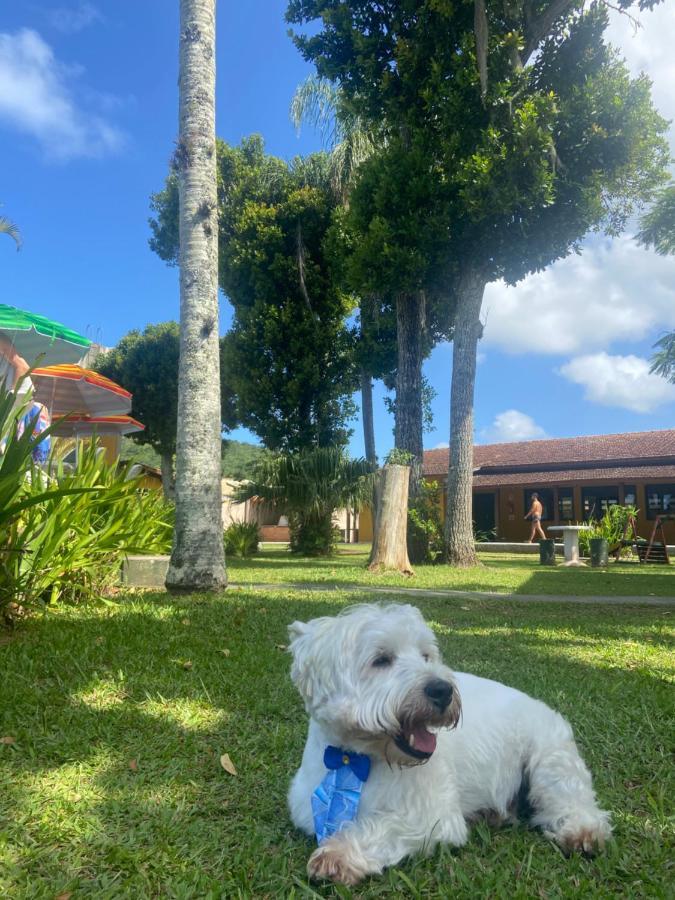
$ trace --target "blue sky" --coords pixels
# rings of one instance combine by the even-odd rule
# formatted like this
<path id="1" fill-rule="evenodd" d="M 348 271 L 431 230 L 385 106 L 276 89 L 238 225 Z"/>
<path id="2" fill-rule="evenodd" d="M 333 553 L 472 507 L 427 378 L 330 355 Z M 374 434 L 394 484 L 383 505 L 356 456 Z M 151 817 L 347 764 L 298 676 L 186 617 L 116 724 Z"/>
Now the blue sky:
<path id="1" fill-rule="evenodd" d="M 109 346 L 128 330 L 178 316 L 177 271 L 166 267 L 148 248 L 149 193 L 161 187 L 175 142 L 177 115 L 177 0 L 25 1 L 4 5 L 0 18 L 0 144 L 2 213 L 20 225 L 25 242 L 19 254 L 8 239 L 1 241 L 2 301 L 48 315 Z M 637 248 L 628 236 L 612 244 L 597 238 L 589 241 L 582 256 L 567 260 L 513 288 L 493 284 L 487 292 L 483 313 L 487 325 L 479 359 L 476 400 L 476 438 L 482 441 L 674 427 L 675 388 L 647 373 L 651 345 L 664 330 L 675 328 L 675 260 L 664 260 Z M 255 131 L 265 135 L 268 151 L 286 157 L 320 148 L 319 138 L 310 132 L 297 137 L 287 112 L 294 88 L 309 72 L 286 35 L 283 0 L 247 0 L 246 4 L 219 3 L 217 128 L 219 136 L 234 142 Z M 613 18 L 610 37 L 625 53 L 633 72 L 646 69 L 653 78 L 655 99 L 664 116 L 675 116 L 672 10 L 643 15 L 644 26 L 636 36 L 625 19 Z M 437 347 L 426 365 L 426 374 L 438 393 L 434 405 L 434 431 L 426 436 L 427 448 L 448 442 L 451 347 Z M 384 453 L 392 444 L 392 423 L 376 390 L 377 451 Z M 358 420 L 351 448 L 355 454 L 364 452 Z M 231 312 L 223 300 L 220 329 L 227 330 Z"/>

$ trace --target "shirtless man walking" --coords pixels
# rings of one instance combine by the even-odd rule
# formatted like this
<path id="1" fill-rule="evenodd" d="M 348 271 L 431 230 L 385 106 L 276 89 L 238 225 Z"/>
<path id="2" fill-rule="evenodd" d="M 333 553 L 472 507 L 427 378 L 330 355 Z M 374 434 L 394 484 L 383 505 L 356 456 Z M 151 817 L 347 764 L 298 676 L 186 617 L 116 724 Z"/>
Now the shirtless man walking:
<path id="1" fill-rule="evenodd" d="M 531 506 L 525 518 L 531 520 L 531 531 L 529 543 L 533 543 L 537 533 L 543 541 L 546 539 L 546 535 L 541 525 L 541 520 L 543 512 L 543 507 L 536 492 L 531 495 Z"/>

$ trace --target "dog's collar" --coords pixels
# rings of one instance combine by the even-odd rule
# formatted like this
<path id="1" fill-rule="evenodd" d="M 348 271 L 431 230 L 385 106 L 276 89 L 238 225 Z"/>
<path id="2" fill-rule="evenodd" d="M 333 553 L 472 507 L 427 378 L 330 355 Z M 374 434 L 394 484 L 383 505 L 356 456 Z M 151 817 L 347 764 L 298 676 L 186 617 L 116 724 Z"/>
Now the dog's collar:
<path id="1" fill-rule="evenodd" d="M 312 795 L 311 802 L 316 836 L 319 844 L 338 831 L 357 817 L 363 784 L 367 781 L 370 771 L 370 758 L 366 755 L 328 745 L 324 753 L 324 764 L 329 771 Z"/>

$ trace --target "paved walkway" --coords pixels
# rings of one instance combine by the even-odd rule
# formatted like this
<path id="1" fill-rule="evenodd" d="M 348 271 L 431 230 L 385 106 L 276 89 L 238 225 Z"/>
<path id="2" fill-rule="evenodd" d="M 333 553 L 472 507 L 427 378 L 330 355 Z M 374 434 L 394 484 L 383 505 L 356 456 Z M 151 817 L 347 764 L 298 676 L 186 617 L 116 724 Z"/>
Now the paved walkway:
<path id="1" fill-rule="evenodd" d="M 464 599 L 477 598 L 481 599 L 531 602 L 615 605 L 637 605 L 675 608 L 675 597 L 629 596 L 588 596 L 525 594 L 447 590 L 438 590 L 419 588 L 382 587 L 352 583 L 341 584 L 314 582 L 281 582 L 279 583 L 229 583 L 229 589 L 243 589 L 260 591 L 281 589 L 319 591 L 340 591 L 379 594 L 413 599 L 417 598 Z"/>

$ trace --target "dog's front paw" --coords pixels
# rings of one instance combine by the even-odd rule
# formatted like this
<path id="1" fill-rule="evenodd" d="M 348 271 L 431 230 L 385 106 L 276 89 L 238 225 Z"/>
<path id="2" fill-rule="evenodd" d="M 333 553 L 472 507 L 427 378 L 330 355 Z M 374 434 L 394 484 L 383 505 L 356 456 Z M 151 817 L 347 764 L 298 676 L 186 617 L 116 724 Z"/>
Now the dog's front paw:
<path id="1" fill-rule="evenodd" d="M 611 835 L 611 827 L 606 813 L 599 812 L 597 816 L 578 822 L 568 822 L 552 836 L 566 855 L 578 852 L 588 857 L 593 857 L 604 848 L 605 842 Z"/>
<path id="2" fill-rule="evenodd" d="M 310 879 L 317 880 L 329 880 L 351 886 L 355 885 L 362 880 L 366 873 L 365 867 L 350 853 L 350 848 L 345 842 L 338 839 L 330 839 L 317 849 L 311 856 L 308 862 L 307 869 Z"/>

